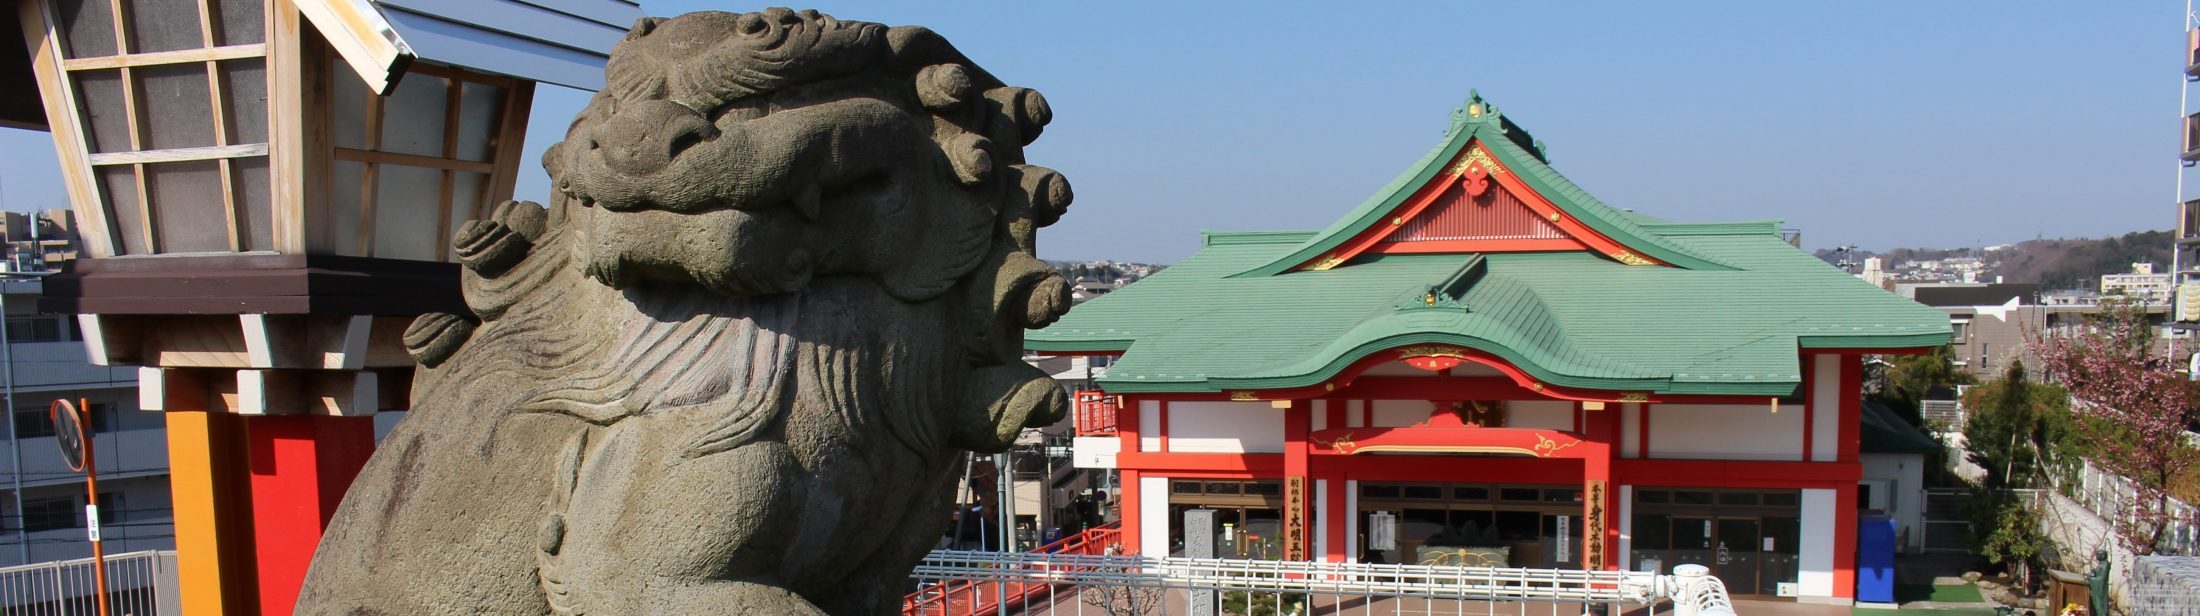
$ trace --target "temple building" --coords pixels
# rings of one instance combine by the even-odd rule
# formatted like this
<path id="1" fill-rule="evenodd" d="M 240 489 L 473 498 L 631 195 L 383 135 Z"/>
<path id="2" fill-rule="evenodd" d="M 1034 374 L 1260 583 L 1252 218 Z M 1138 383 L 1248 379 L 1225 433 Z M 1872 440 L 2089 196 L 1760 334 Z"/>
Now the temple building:
<path id="1" fill-rule="evenodd" d="M 1539 143 L 1476 94 L 1454 111 L 1442 143 L 1326 230 L 1206 233 L 1199 253 L 1147 279 L 1082 304 L 1053 326 L 1027 335 L 1028 348 L 1046 354 L 1118 356 L 1098 383 L 1106 394 L 1081 396 L 1078 464 L 1119 470 L 1124 541 L 1148 556 L 1178 552 L 1187 508 L 1214 509 L 1223 557 L 1670 571 L 1675 564 L 1704 563 L 1736 593 L 1845 604 L 1854 596 L 1858 513 L 1888 501 L 1864 486 L 1886 486 L 1860 459 L 1863 356 L 1920 352 L 1950 340 L 1947 315 L 1859 281 L 1783 241 L 1777 221 L 1677 223 L 1607 206 L 1553 170 Z"/>

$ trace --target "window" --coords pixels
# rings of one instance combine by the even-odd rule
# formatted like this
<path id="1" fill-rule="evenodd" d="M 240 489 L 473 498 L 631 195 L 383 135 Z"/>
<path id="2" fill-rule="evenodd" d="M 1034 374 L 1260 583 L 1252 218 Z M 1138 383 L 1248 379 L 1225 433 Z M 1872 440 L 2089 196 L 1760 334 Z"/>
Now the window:
<path id="1" fill-rule="evenodd" d="M 12 317 L 7 320 L 7 333 L 9 343 L 33 343 L 70 341 L 74 333 L 72 327 L 67 327 L 65 319 L 52 317 Z"/>
<path id="2" fill-rule="evenodd" d="M 16 434 L 18 438 L 48 437 L 56 435 L 57 427 L 50 412 L 50 407 L 19 408 L 14 415 Z M 92 403 L 85 408 L 89 420 L 87 426 L 89 434 L 102 434 L 109 432 L 109 423 L 115 414 L 115 406 L 110 403 Z"/>
<path id="3" fill-rule="evenodd" d="M 332 162 L 327 197 L 331 232 L 326 234 L 327 249 L 339 255 L 437 261 L 455 259 L 448 237 L 464 220 L 485 217 L 497 197 L 499 139 L 508 107 L 528 104 L 519 80 L 416 62 L 388 96 L 378 96 L 338 57 L 321 69 L 330 74 Z"/>
<path id="4" fill-rule="evenodd" d="M 32 532 L 80 527 L 77 509 L 77 502 L 72 496 L 55 498 L 25 499 L 23 503 L 24 511 L 21 520 L 23 530 Z"/>
<path id="5" fill-rule="evenodd" d="M 119 522 L 125 509 L 122 494 L 113 492 L 101 492 L 99 496 L 99 520 L 101 525 L 109 525 Z"/>
<path id="6" fill-rule="evenodd" d="M 214 0 L 203 2 L 133 2 L 120 14 L 97 0 L 59 0 L 48 4 L 59 13 L 59 83 L 47 86 L 70 89 L 81 107 L 85 157 L 72 162 L 88 163 L 92 173 L 76 189 L 95 190 L 108 211 L 115 254 L 148 254 L 273 249 L 271 187 L 268 177 L 268 87 L 263 3 L 253 0 Z"/>

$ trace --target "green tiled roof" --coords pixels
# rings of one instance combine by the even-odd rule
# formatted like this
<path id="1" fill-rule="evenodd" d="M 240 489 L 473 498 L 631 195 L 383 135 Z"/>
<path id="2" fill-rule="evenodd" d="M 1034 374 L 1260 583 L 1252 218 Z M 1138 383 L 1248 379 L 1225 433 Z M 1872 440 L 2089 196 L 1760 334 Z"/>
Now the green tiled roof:
<path id="1" fill-rule="evenodd" d="M 1444 342 L 1498 355 L 1540 380 L 1566 387 L 1679 394 L 1787 395 L 1801 383 L 1800 348 L 1893 348 L 1943 345 L 1951 334 L 1945 314 L 1863 283 L 1780 240 L 1776 222 L 1678 224 L 1610 208 L 1564 180 L 1511 138 L 1485 140 L 1492 152 L 1539 191 L 1607 236 L 1675 267 L 1628 266 L 1590 252 L 1369 255 L 1330 270 L 1291 270 L 1357 232 L 1357 218 L 1379 219 L 1391 194 L 1409 194 L 1467 141 L 1460 134 L 1508 124 L 1454 122 L 1455 134 L 1410 171 L 1328 230 L 1314 232 L 1206 233 L 1202 251 L 1163 272 L 1081 305 L 1051 327 L 1026 334 L 1026 347 L 1040 352 L 1122 352 L 1100 383 L 1115 392 L 1206 392 L 1318 385 L 1360 358 L 1402 345 Z M 1424 300 L 1433 291 L 1441 299 L 1433 307 Z"/>

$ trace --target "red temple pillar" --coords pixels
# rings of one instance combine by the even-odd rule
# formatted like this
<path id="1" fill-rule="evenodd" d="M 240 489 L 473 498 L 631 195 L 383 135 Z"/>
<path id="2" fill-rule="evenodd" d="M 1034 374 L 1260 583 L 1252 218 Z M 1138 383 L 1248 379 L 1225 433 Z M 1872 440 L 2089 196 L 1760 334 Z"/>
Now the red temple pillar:
<path id="1" fill-rule="evenodd" d="M 1617 526 L 1611 523 L 1611 518 L 1617 507 L 1617 489 L 1612 483 L 1612 459 L 1616 450 L 1613 445 L 1618 435 L 1617 410 L 1602 408 L 1590 411 L 1591 406 L 1604 407 L 1603 403 L 1581 403 L 1576 405 L 1583 434 L 1589 448 L 1583 460 L 1582 562 L 1584 570 L 1615 570 L 1619 568 L 1615 553 L 1617 542 Z"/>
<path id="2" fill-rule="evenodd" d="M 1306 400 L 1292 400 L 1284 404 L 1284 467 L 1283 504 L 1284 548 L 1286 560 L 1312 560 L 1310 522 L 1312 499 L 1308 493 L 1312 490 L 1308 480 L 1310 446 L 1308 440 L 1311 429 L 1311 404 Z"/>
<path id="3" fill-rule="evenodd" d="M 373 418 L 294 415 L 249 417 L 245 422 L 252 493 L 266 496 L 252 499 L 253 533 L 256 560 L 259 570 L 259 603 L 266 616 L 290 613 L 322 534 L 351 482 L 375 449 Z"/>
<path id="4" fill-rule="evenodd" d="M 1115 499 L 1117 503 L 1120 534 L 1124 553 L 1137 554 L 1141 550 L 1140 488 L 1140 472 L 1126 469 L 1118 472 L 1117 494 Z M 1120 440 L 1117 466 L 1121 469 L 1126 458 L 1136 458 L 1127 454 L 1139 453 L 1140 441 L 1140 407 L 1143 402 L 1134 396 L 1126 396 L 1116 410 L 1116 432 Z M 1165 494 L 1158 497 L 1166 498 Z"/>
<path id="5" fill-rule="evenodd" d="M 1834 585 L 1833 593 L 1835 597 L 1853 598 L 1855 594 L 1855 566 L 1858 526 L 1857 499 L 1859 486 L 1851 482 L 1836 486 L 1833 577 Z M 1839 356 L 1839 417 L 1837 437 L 1838 461 L 1845 464 L 1857 464 L 1859 459 L 1862 376 L 1862 356 L 1845 354 Z"/>

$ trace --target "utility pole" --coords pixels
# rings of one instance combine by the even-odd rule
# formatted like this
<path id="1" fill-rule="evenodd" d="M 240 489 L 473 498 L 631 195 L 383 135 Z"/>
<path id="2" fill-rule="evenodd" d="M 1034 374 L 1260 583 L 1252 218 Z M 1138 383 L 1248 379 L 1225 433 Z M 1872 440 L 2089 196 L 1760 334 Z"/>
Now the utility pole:
<path id="1" fill-rule="evenodd" d="M 19 556 L 19 564 L 29 564 L 27 532 L 24 523 L 27 519 L 24 514 L 22 457 L 15 413 L 14 395 L 15 389 L 11 342 L 8 337 L 5 281 L 0 281 L 0 364 L 4 364 L 4 403 L 7 408 L 7 425 L 10 451 L 12 456 L 12 497 L 16 521 L 15 525 Z"/>

